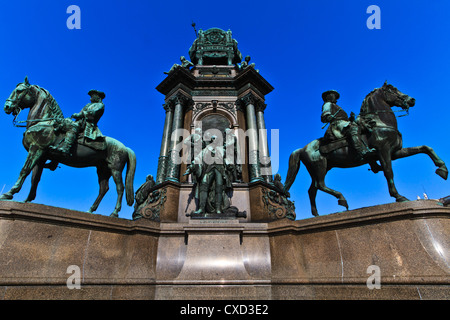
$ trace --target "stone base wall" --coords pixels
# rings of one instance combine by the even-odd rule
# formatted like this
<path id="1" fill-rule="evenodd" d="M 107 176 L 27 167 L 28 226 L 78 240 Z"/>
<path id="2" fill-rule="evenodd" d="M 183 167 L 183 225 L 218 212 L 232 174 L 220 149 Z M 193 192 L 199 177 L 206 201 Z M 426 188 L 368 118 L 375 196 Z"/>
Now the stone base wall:
<path id="1" fill-rule="evenodd" d="M 133 221 L 91 214 L 37 204 L 0 201 L 0 299 L 270 299 L 450 299 L 450 269 L 449 252 L 450 208 L 441 206 L 435 201 L 420 200 L 405 203 L 381 205 L 297 221 L 284 219 L 266 223 L 256 223 L 234 220 L 191 220 L 179 223 L 165 222 L 158 223 L 144 219 Z M 68 289 L 67 280 L 75 275 L 70 266 L 79 267 L 80 289 Z M 379 268 L 380 289 L 368 289 L 367 279 L 375 275 L 370 266 Z"/>

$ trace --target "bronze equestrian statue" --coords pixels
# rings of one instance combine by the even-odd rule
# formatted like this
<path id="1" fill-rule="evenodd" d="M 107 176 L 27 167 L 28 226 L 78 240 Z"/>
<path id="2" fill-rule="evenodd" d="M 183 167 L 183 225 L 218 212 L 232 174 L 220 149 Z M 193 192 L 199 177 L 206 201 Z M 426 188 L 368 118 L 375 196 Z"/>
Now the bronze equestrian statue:
<path id="1" fill-rule="evenodd" d="M 136 158 L 134 152 L 115 139 L 108 137 L 104 137 L 96 129 L 96 123 L 101 115 L 103 93 L 95 90 L 89 92 L 92 101 L 78 114 L 72 115 L 78 122 L 71 124 L 71 119 L 65 119 L 59 105 L 48 91 L 36 85 L 31 85 L 26 77 L 24 82 L 17 85 L 4 105 L 4 112 L 15 115 L 14 122 L 23 109 L 30 109 L 26 123 L 26 129 L 23 140 L 23 145 L 28 152 L 28 156 L 17 181 L 9 191 L 0 196 L 0 200 L 9 200 L 20 191 L 27 176 L 32 172 L 31 187 L 29 194 L 25 201 L 29 202 L 35 199 L 37 187 L 44 168 L 55 169 L 58 163 L 79 168 L 96 166 L 100 190 L 98 196 L 88 212 L 95 212 L 109 188 L 109 180 L 112 175 L 118 195 L 115 208 L 110 216 L 117 217 L 122 205 L 122 198 L 125 190 L 127 205 L 133 205 L 134 199 L 133 184 L 136 166 Z M 121 174 L 127 164 L 125 185 Z M 76 137 L 77 133 L 82 133 L 81 139 Z M 48 159 L 51 163 L 46 163 Z"/>
<path id="2" fill-rule="evenodd" d="M 106 149 L 105 139 L 98 127 L 97 124 L 104 112 L 105 107 L 102 100 L 105 98 L 105 93 L 97 90 L 90 90 L 89 93 L 91 102 L 89 103 L 78 113 L 73 114 L 70 118 L 65 119 L 63 122 L 63 130 L 66 134 L 65 138 L 59 146 L 50 146 L 53 150 L 61 152 L 64 155 L 69 156 L 75 141 L 80 133 L 82 133 L 83 144 L 98 150 L 102 150 Z M 72 121 L 71 118 L 76 119 L 76 121 Z"/>
<path id="3" fill-rule="evenodd" d="M 332 140 L 336 140 L 344 137 L 354 149 L 357 153 L 361 160 L 366 158 L 376 149 L 369 149 L 364 144 L 361 138 L 359 126 L 355 122 L 350 120 L 346 112 L 336 103 L 340 96 L 338 92 L 334 90 L 330 90 L 323 93 L 322 96 L 324 103 L 322 107 L 321 121 L 329 126 L 325 134 L 325 139 Z"/>
<path id="4" fill-rule="evenodd" d="M 407 198 L 398 193 L 394 183 L 392 165 L 391 161 L 422 153 L 427 154 L 431 159 L 437 168 L 436 173 L 441 177 L 446 180 L 448 176 L 448 171 L 444 161 L 439 158 L 432 148 L 425 146 L 402 148 L 402 136 L 397 127 L 397 121 L 392 106 L 401 107 L 405 112 L 409 112 L 409 108 L 415 106 L 415 99 L 401 92 L 386 81 L 383 86 L 375 89 L 366 96 L 361 107 L 359 116 L 354 120 L 359 129 L 351 134 L 362 134 L 355 140 L 353 136 L 349 139 L 347 135 L 339 139 L 331 139 L 323 138 L 312 141 L 304 147 L 296 150 L 290 155 L 288 172 L 285 180 L 284 193 L 289 197 L 289 190 L 293 183 L 300 167 L 301 161 L 305 165 L 312 179 L 311 185 L 308 191 L 313 217 L 318 215 L 315 198 L 318 190 L 331 194 L 338 199 L 338 204 L 344 206 L 348 211 L 348 205 L 346 199 L 341 193 L 326 186 L 324 181 L 327 172 L 333 168 L 347 168 L 360 166 L 369 163 L 374 172 L 382 170 L 388 183 L 389 193 L 398 202 L 408 201 Z M 325 119 L 332 122 L 332 117 Z M 380 161 L 381 167 L 375 162 Z M 355 142 L 360 145 L 355 148 Z M 336 103 L 335 98 L 331 103 Z M 344 124 L 340 124 L 344 129 Z"/>

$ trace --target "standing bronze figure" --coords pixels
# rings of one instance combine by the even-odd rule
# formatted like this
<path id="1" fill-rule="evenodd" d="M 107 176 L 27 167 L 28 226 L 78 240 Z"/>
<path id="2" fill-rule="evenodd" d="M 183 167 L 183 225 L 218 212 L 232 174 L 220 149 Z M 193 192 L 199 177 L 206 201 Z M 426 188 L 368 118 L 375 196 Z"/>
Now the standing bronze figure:
<path id="1" fill-rule="evenodd" d="M 35 199 L 37 187 L 44 168 L 55 169 L 58 162 L 77 168 L 96 166 L 100 189 L 99 194 L 94 203 L 89 210 L 91 213 L 95 211 L 109 188 L 108 184 L 111 176 L 115 182 L 118 196 L 115 208 L 111 215 L 118 218 L 118 213 L 121 209 L 123 194 L 125 190 L 127 203 L 130 207 L 134 201 L 133 183 L 136 165 L 136 158 L 134 152 L 115 139 L 104 136 L 105 148 L 97 148 L 81 143 L 84 139 L 69 141 L 62 151 L 57 149 L 59 145 L 64 144 L 67 133 L 64 129 L 70 119 L 65 119 L 59 105 L 48 91 L 36 85 L 30 85 L 26 77 L 24 82 L 18 84 L 5 103 L 4 110 L 7 114 L 13 114 L 16 119 L 22 110 L 28 108 L 30 109 L 26 123 L 26 129 L 22 143 L 28 152 L 28 156 L 17 181 L 9 191 L 0 196 L 0 200 L 7 200 L 12 199 L 14 194 L 20 191 L 27 176 L 33 171 L 30 192 L 25 201 L 29 202 Z M 126 178 L 124 185 L 121 173 L 127 164 Z M 47 160 L 51 160 L 50 164 L 46 164 Z M 85 117 L 90 116 L 85 113 Z M 82 118 L 80 114 L 77 118 Z"/>
<path id="2" fill-rule="evenodd" d="M 211 143 L 204 148 L 197 156 L 192 163 L 185 174 L 195 174 L 195 181 L 197 181 L 195 194 L 198 195 L 198 209 L 191 214 L 194 216 L 213 212 L 220 215 L 230 206 L 226 192 L 227 190 L 232 188 L 231 183 L 228 179 L 228 176 L 226 170 L 224 146 L 215 145 L 216 136 L 211 136 Z"/>
<path id="3" fill-rule="evenodd" d="M 375 89 L 367 95 L 362 104 L 359 115 L 356 121 L 361 129 L 361 138 L 368 148 L 375 148 L 376 152 L 369 152 L 362 157 L 345 139 L 329 142 L 324 139 L 318 139 L 311 142 L 304 147 L 296 150 L 290 155 L 289 166 L 284 188 L 285 195 L 289 195 L 289 190 L 293 183 L 300 167 L 300 162 L 304 163 L 312 179 L 311 185 L 308 191 L 311 205 L 311 211 L 314 216 L 318 215 L 315 199 L 318 189 L 338 198 L 338 204 L 348 209 L 347 201 L 341 193 L 326 186 L 324 180 L 328 171 L 335 167 L 342 168 L 355 167 L 372 162 L 371 167 L 375 161 L 380 161 L 381 167 L 387 181 L 390 195 L 398 202 L 408 201 L 407 198 L 398 193 L 394 183 L 392 165 L 390 161 L 422 153 L 427 154 L 431 159 L 437 168 L 436 173 L 445 180 L 448 176 L 448 171 L 444 161 L 439 158 L 432 148 L 425 146 L 402 148 L 402 134 L 398 131 L 396 117 L 391 107 L 400 107 L 407 112 L 415 103 L 415 99 L 401 92 L 390 84 L 384 83 L 383 87 Z"/>

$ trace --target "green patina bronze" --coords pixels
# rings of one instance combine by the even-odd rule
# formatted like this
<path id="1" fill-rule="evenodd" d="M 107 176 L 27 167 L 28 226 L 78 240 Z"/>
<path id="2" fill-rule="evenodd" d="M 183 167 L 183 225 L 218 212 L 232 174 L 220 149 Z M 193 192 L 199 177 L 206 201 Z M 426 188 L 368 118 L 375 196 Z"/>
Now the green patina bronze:
<path id="1" fill-rule="evenodd" d="M 5 103 L 4 110 L 7 114 L 13 114 L 16 119 L 23 109 L 30 109 L 23 140 L 23 145 L 29 153 L 17 181 L 9 191 L 0 196 L 0 200 L 9 200 L 20 191 L 27 176 L 32 172 L 31 187 L 26 203 L 35 199 L 37 187 L 44 168 L 55 170 L 59 162 L 76 168 L 87 167 L 96 167 L 100 189 L 99 194 L 88 212 L 95 212 L 108 189 L 108 182 L 111 176 L 116 184 L 118 196 L 115 208 L 110 216 L 117 217 L 122 205 L 122 198 L 125 190 L 127 204 L 131 206 L 134 201 L 133 183 L 136 165 L 136 158 L 134 152 L 115 139 L 103 136 L 97 126 L 98 121 L 103 113 L 104 107 L 102 100 L 105 96 L 103 92 L 95 90 L 90 90 L 91 102 L 84 107 L 81 112 L 71 115 L 76 121 L 64 117 L 59 105 L 48 91 L 36 85 L 31 85 L 26 77 L 24 82 L 18 84 Z M 122 178 L 122 171 L 127 164 L 125 187 Z"/>
<path id="2" fill-rule="evenodd" d="M 199 30 L 197 38 L 194 42 L 189 50 L 189 55 L 192 62 L 196 65 L 233 65 L 241 62 L 242 58 L 242 55 L 237 47 L 238 44 L 236 40 L 232 38 L 232 33 L 230 30 L 226 31 L 218 28 L 211 28 L 205 31 Z"/>
<path id="3" fill-rule="evenodd" d="M 436 173 L 445 180 L 448 176 L 448 171 L 446 165 L 437 155 L 432 148 L 425 146 L 402 148 L 402 136 L 398 130 L 396 117 L 392 107 L 399 107 L 406 112 L 415 104 L 415 99 L 401 92 L 390 84 L 385 83 L 382 87 L 375 89 L 367 95 L 362 104 L 359 116 L 355 120 L 354 116 L 349 117 L 336 103 L 339 95 L 334 89 L 323 93 L 324 104 L 322 110 L 322 121 L 329 125 L 324 138 L 314 140 L 303 148 L 295 150 L 289 157 L 289 166 L 284 188 L 284 193 L 289 197 L 289 190 L 295 179 L 302 161 L 313 179 L 308 192 L 313 216 L 318 215 L 315 199 L 318 189 L 338 198 L 338 204 L 348 209 L 347 201 L 341 193 L 326 186 L 324 181 L 327 172 L 333 168 L 347 168 L 359 166 L 368 163 L 374 173 L 383 171 L 388 185 L 389 193 L 398 202 L 409 201 L 396 190 L 393 177 L 392 160 L 407 157 L 421 153 L 428 154 L 437 168 Z"/>
<path id="4" fill-rule="evenodd" d="M 234 135 L 229 130 L 223 146 L 216 143 L 216 136 L 212 136 L 210 141 L 205 145 L 201 138 L 201 130 L 192 135 L 188 139 L 202 148 L 191 155 L 192 162 L 188 166 L 184 175 L 192 175 L 194 184 L 194 193 L 198 203 L 198 209 L 187 216 L 196 217 L 204 217 L 212 214 L 222 216 L 233 215 L 231 216 L 245 215 L 245 213 L 239 213 L 237 208 L 231 206 L 227 193 L 232 192 L 232 183 L 237 179 L 236 170 L 234 159 L 228 159 L 226 149 L 235 147 Z M 192 150 L 199 149 L 194 146 Z M 200 136 L 197 140 L 196 136 Z"/>

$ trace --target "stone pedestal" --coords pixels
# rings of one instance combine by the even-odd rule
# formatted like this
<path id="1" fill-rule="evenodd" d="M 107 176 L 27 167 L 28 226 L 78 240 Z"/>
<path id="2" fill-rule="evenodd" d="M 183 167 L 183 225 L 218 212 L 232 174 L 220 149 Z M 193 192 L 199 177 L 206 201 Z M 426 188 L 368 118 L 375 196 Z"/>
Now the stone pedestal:
<path id="1" fill-rule="evenodd" d="M 243 220 L 189 220 L 185 222 L 156 222 L 145 219 L 133 221 L 91 214 L 36 204 L 0 201 L 0 298 L 5 299 L 291 299 L 450 299 L 450 271 L 449 252 L 450 209 L 430 200 L 421 200 L 376 206 L 297 221 L 281 220 L 265 223 L 256 223 Z M 69 266 L 77 266 L 80 270 L 81 289 L 68 289 L 67 282 L 72 273 L 67 271 Z M 371 265 L 380 269 L 380 289 L 369 289 L 366 282 L 372 274 L 367 270 Z"/>
<path id="2" fill-rule="evenodd" d="M 213 298 L 220 299 L 244 299 L 249 296 L 258 299 L 270 298 L 270 273 L 271 267 L 269 238 L 266 236 L 267 224 L 256 224 L 240 223 L 236 220 L 191 220 L 189 224 L 168 224 L 163 226 L 165 234 L 160 237 L 157 269 L 158 279 L 158 297 L 162 299 L 190 299 L 199 294 L 205 299 Z M 234 290 L 223 290 L 223 286 L 231 286 Z M 258 286 L 260 290 L 255 290 L 254 286 Z M 249 291 L 254 293 L 249 295 Z"/>
<path id="3" fill-rule="evenodd" d="M 295 219 L 295 208 L 292 202 L 287 200 L 280 193 L 273 184 L 262 181 L 251 183 L 233 183 L 233 187 L 232 194 L 228 194 L 230 205 L 239 209 L 239 215 L 235 218 L 241 222 L 268 222 L 284 218 Z M 159 222 L 171 222 L 188 223 L 190 220 L 189 215 L 192 211 L 196 210 L 198 205 L 195 196 L 194 184 L 185 182 L 181 183 L 170 181 L 157 185 L 150 190 L 150 195 L 143 206 L 139 211 L 144 218 Z M 223 214 L 217 217 L 225 217 L 227 215 Z"/>

